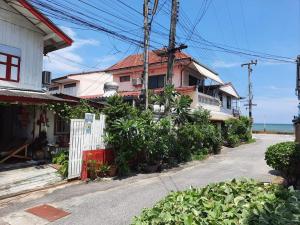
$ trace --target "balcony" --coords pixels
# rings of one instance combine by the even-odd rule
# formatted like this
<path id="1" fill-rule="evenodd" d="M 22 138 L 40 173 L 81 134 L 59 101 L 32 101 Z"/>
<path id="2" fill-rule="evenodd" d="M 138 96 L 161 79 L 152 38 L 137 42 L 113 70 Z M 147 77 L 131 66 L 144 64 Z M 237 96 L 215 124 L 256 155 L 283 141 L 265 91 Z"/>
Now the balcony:
<path id="1" fill-rule="evenodd" d="M 219 99 L 215 97 L 209 95 L 203 94 L 205 93 L 198 92 L 198 103 L 203 104 L 215 106 L 220 107 L 221 105 L 221 103 Z"/>

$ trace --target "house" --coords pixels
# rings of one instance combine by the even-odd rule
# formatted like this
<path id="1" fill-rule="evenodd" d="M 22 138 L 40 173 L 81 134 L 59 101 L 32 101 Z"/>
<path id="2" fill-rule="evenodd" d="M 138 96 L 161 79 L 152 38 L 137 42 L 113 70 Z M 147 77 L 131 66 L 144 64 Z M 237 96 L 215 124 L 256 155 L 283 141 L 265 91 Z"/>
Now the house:
<path id="1" fill-rule="evenodd" d="M 193 109 L 202 108 L 209 110 L 211 114 L 211 121 L 222 121 L 239 115 L 238 104 L 240 97 L 231 82 L 225 84 L 216 72 L 199 62 L 184 52 L 177 52 L 175 55 L 174 69 L 173 67 L 174 73 L 172 81 L 174 86 L 178 92 L 191 97 L 193 101 L 191 106 Z M 129 96 L 137 99 L 141 92 L 142 86 L 143 60 L 143 54 L 137 54 L 135 55 L 131 55 L 120 61 L 114 65 L 106 69 L 105 72 L 113 74 L 113 81 L 119 85 L 119 94 L 123 96 Z M 167 57 L 161 55 L 161 50 L 157 51 L 151 51 L 149 54 L 149 89 L 156 91 L 161 91 L 165 84 L 167 69 Z"/>
<path id="2" fill-rule="evenodd" d="M 68 75 L 54 79 L 52 79 L 51 84 L 49 88 L 49 92 L 53 94 L 61 94 L 79 97 L 80 98 L 90 98 L 104 94 L 104 84 L 107 82 L 111 82 L 113 78 L 111 74 L 99 71 L 94 71 L 90 72 L 72 74 Z"/>
<path id="3" fill-rule="evenodd" d="M 31 159 L 28 153 L 31 144 L 37 142 L 38 138 L 43 138 L 47 140 L 39 139 L 40 142 L 45 141 L 49 143 L 56 143 L 56 135 L 65 132 L 64 128 L 60 122 L 54 123 L 54 114 L 47 110 L 47 105 L 54 103 L 66 103 L 73 104 L 77 101 L 62 99 L 51 95 L 45 92 L 44 88 L 49 82 L 49 73 L 43 73 L 43 56 L 50 52 L 70 46 L 73 41 L 44 15 L 29 3 L 25 0 L 0 0 L 0 163 L 6 162 L 13 158 L 12 163 L 18 159 Z M 40 136 L 44 133 L 44 137 Z"/>

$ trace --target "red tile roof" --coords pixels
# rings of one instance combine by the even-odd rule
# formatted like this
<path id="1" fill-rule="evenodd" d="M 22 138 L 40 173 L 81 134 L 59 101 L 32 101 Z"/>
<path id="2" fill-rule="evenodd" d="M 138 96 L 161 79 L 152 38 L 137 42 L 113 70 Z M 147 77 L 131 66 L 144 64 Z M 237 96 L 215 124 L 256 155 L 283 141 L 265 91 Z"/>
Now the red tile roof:
<path id="1" fill-rule="evenodd" d="M 143 65 L 143 54 L 134 54 L 136 55 L 131 55 L 122 60 L 110 67 L 105 70 L 106 71 L 118 70 L 120 69 L 134 67 Z M 167 57 L 162 56 L 158 56 L 155 52 L 151 51 L 149 53 L 149 64 L 167 62 Z M 181 52 L 177 52 L 176 51 L 175 56 L 177 60 L 187 59 L 191 59 L 193 58 L 189 55 L 185 53 Z"/>

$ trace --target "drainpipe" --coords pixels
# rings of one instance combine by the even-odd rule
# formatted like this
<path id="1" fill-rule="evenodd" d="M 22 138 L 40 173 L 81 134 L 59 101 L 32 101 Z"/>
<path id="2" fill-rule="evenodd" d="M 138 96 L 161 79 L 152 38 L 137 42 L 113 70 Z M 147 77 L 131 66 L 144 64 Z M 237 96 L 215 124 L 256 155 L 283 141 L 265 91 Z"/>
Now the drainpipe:
<path id="1" fill-rule="evenodd" d="M 191 58 L 190 61 L 187 65 L 184 65 L 181 71 L 181 78 L 180 83 L 180 87 L 182 87 L 183 81 L 183 72 L 192 62 Z"/>

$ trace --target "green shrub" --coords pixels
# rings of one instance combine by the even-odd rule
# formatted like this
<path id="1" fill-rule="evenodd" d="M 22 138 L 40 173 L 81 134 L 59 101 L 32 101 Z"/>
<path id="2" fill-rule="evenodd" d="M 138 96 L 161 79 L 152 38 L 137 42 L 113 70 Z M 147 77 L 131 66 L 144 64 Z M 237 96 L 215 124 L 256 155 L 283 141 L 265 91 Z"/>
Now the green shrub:
<path id="1" fill-rule="evenodd" d="M 69 155 L 69 151 L 67 150 L 63 150 L 59 152 L 52 157 L 52 163 L 60 165 L 60 169 L 59 167 L 58 171 L 65 179 L 68 175 L 68 169 Z"/>
<path id="2" fill-rule="evenodd" d="M 279 143 L 271 146 L 269 147 L 268 148 L 265 154 L 265 159 L 268 165 L 272 167 L 274 169 L 281 171 L 291 185 L 297 185 L 297 183 L 300 179 L 300 146 L 294 142 L 282 142 L 284 143 Z"/>
<path id="3" fill-rule="evenodd" d="M 178 224 L 187 225 L 192 225 L 197 224 L 202 225 L 233 225 L 237 224 L 250 225 L 269 225 L 273 224 L 282 225 L 292 225 L 299 224 L 300 218 L 300 193 L 291 189 L 285 189 L 279 186 L 259 183 L 252 180 L 239 181 L 233 180 L 230 182 L 223 182 L 209 185 L 203 188 L 192 188 L 188 190 L 180 192 L 173 192 L 159 202 L 151 209 L 144 209 L 141 215 L 133 219 L 132 225 L 174 225 Z"/>
<path id="4" fill-rule="evenodd" d="M 240 139 L 238 135 L 228 135 L 227 140 L 227 145 L 230 147 L 235 147 L 239 145 L 240 143 Z"/>
<path id="5" fill-rule="evenodd" d="M 252 135 L 250 131 L 251 122 L 249 118 L 244 116 L 239 117 L 241 118 L 234 118 L 226 120 L 223 129 L 223 134 L 225 142 L 229 147 L 234 147 L 238 145 L 242 142 L 248 142 L 252 139 Z"/>

